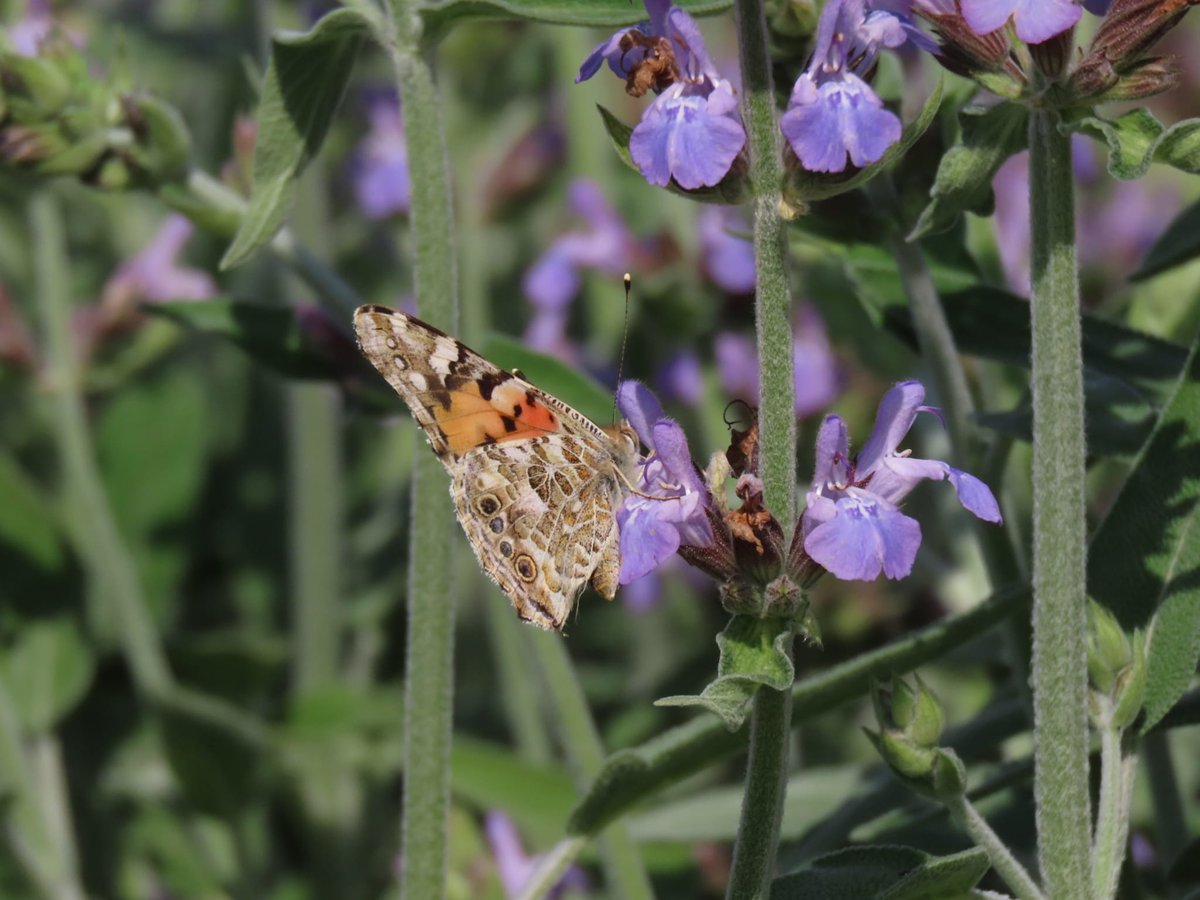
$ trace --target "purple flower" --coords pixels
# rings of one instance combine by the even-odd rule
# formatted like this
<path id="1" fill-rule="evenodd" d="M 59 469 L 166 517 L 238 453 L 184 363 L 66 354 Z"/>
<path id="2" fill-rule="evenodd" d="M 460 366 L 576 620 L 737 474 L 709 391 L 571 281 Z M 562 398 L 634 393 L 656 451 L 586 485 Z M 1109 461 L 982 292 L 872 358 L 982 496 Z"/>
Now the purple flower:
<path id="1" fill-rule="evenodd" d="M 664 395 L 669 402 L 677 402 L 690 407 L 698 407 L 703 400 L 703 375 L 700 361 L 697 355 L 688 349 L 675 354 L 659 369 L 656 379 L 660 394 Z"/>
<path id="2" fill-rule="evenodd" d="M 750 294 L 754 292 L 756 281 L 754 249 L 752 242 L 742 235 L 749 233 L 750 229 L 742 215 L 734 206 L 706 206 L 698 218 L 698 226 L 701 255 L 701 264 L 706 274 L 720 289 L 730 294 Z"/>
<path id="3" fill-rule="evenodd" d="M 106 284 L 103 292 L 102 305 L 111 310 L 139 300 L 154 302 L 182 299 L 206 299 L 216 294 L 216 286 L 211 276 L 205 272 L 180 265 L 178 257 L 194 230 L 190 222 L 180 214 L 169 215 L 150 241 L 140 252 L 123 264 Z"/>
<path id="4" fill-rule="evenodd" d="M 48 37 L 54 27 L 51 4 L 48 0 L 28 0 L 23 17 L 11 25 L 7 30 L 7 35 L 14 52 L 20 56 L 33 57 L 38 55 L 42 42 Z"/>
<path id="5" fill-rule="evenodd" d="M 787 109 L 781 119 L 781 128 L 804 168 L 816 172 L 842 172 L 849 161 L 858 168 L 878 161 L 892 144 L 899 140 L 902 129 L 900 119 L 890 111 L 858 73 L 870 71 L 881 47 L 894 49 L 909 41 L 934 53 L 936 46 L 907 16 L 888 8 L 867 9 L 865 0 L 830 0 L 823 10 L 819 21 L 813 57 L 806 71 L 795 82 Z"/>
<path id="6" fill-rule="evenodd" d="M 682 189 L 693 189 L 715 185 L 726 176 L 745 144 L 746 136 L 738 114 L 737 95 L 731 82 L 720 77 L 708 56 L 700 31 L 690 16 L 667 0 L 644 0 L 650 20 L 640 28 L 617 33 L 597 46 L 582 65 L 576 83 L 589 79 L 607 62 L 611 71 L 627 80 L 627 91 L 637 97 L 652 89 L 659 94 L 631 134 L 629 148 L 634 163 L 649 183 L 665 187 L 673 179 Z"/>
<path id="7" fill-rule="evenodd" d="M 659 567 L 683 545 L 709 546 L 714 540 L 706 512 L 710 502 L 708 489 L 695 469 L 683 430 L 675 421 L 666 418 L 658 401 L 643 384 L 626 380 L 618 389 L 618 408 L 652 453 L 643 459 L 636 487 L 638 492 L 627 499 L 617 514 L 621 555 L 620 584 L 626 585 Z"/>
<path id="8" fill-rule="evenodd" d="M 961 0 L 962 16 L 972 30 L 982 36 L 1002 28 L 1012 17 L 1018 38 L 1027 43 L 1042 43 L 1072 28 L 1081 18 L 1081 8 L 1078 0 Z M 1083 4 L 1092 12 L 1102 16 L 1106 12 L 1109 0 L 1089 0 Z"/>
<path id="9" fill-rule="evenodd" d="M 568 232 L 555 240 L 543 254 L 526 272 L 522 282 L 523 291 L 534 307 L 535 313 L 527 328 L 525 340 L 533 348 L 574 362 L 578 352 L 566 334 L 570 303 L 579 292 L 582 282 L 582 270 L 591 268 L 616 278 L 633 267 L 643 249 L 594 182 L 579 178 L 570 186 L 568 201 L 571 208 L 585 223 L 584 228 Z"/>
<path id="10" fill-rule="evenodd" d="M 509 898 L 519 897 L 529 879 L 540 863 L 541 857 L 526 854 L 515 824 L 509 816 L 500 811 L 492 811 L 486 814 L 484 825 L 485 836 L 492 852 L 497 871 L 505 896 Z M 578 866 L 571 866 L 547 896 L 554 898 L 560 897 L 567 890 L 586 891 L 590 886 L 584 873 Z"/>
<path id="11" fill-rule="evenodd" d="M 820 315 L 811 304 L 805 304 L 800 309 L 794 329 L 793 355 L 794 361 L 795 409 L 797 417 L 809 416 L 829 406 L 841 391 L 841 379 L 836 358 Z M 754 404 L 759 404 L 760 378 L 755 344 L 749 336 L 722 331 L 714 341 L 714 354 L 723 392 L 729 397 L 743 399 Z"/>
<path id="12" fill-rule="evenodd" d="M 379 92 L 370 98 L 367 105 L 368 131 L 354 153 L 352 160 L 352 180 L 356 202 L 364 216 L 370 219 L 382 219 L 398 214 L 406 214 L 410 209 L 411 189 L 408 167 L 408 155 L 402 119 L 396 95 L 391 92 Z"/>
<path id="13" fill-rule="evenodd" d="M 837 577 L 846 580 L 874 580 L 881 572 L 891 579 L 909 575 L 921 540 L 920 524 L 900 511 L 899 504 L 921 480 L 950 480 L 963 507 L 985 521 L 999 523 L 1003 520 L 991 490 L 980 480 L 941 461 L 915 458 L 897 448 L 920 411 L 934 411 L 922 405 L 925 391 L 918 381 L 896 384 L 882 399 L 873 433 L 857 459 L 850 461 L 846 423 L 836 415 L 827 416 L 817 436 L 815 473 L 803 517 L 804 548 L 811 558 Z"/>

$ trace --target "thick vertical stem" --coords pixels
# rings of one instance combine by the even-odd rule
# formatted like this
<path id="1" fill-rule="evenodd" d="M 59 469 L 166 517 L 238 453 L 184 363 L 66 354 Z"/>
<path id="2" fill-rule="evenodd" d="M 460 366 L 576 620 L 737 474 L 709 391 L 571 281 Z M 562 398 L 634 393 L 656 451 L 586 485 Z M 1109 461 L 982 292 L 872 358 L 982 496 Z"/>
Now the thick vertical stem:
<path id="1" fill-rule="evenodd" d="M 404 798 L 402 833 L 404 860 L 401 890 L 404 897 L 439 897 L 445 894 L 453 683 L 454 618 L 455 600 L 452 575 L 453 519 L 442 468 L 434 456 L 418 447 L 413 479 L 413 527 L 410 545 L 405 703 Z M 445 330 L 456 330 L 458 297 L 453 220 L 446 149 L 437 91 L 429 61 L 423 57 L 420 44 L 421 25 L 414 0 L 391 0 L 388 41 L 402 102 L 412 184 L 411 218 L 415 247 L 415 275 L 418 309 L 422 317 Z"/>
<path id="2" fill-rule="evenodd" d="M 52 393 L 53 411 L 52 427 L 62 469 L 63 491 L 71 515 L 72 535 L 90 579 L 97 585 L 104 602 L 110 605 L 127 664 L 140 692 L 159 700 L 172 686 L 172 677 L 147 606 L 133 558 L 121 536 L 102 483 L 90 437 L 70 325 L 69 264 L 61 217 L 54 198 L 45 190 L 35 192 L 29 205 L 29 221 L 34 251 L 35 285 L 46 353 L 45 376 Z"/>
<path id="3" fill-rule="evenodd" d="M 794 368 L 790 294 L 786 268 L 785 223 L 781 215 L 781 153 L 765 21 L 760 0 L 737 0 L 735 5 L 739 42 L 743 90 L 742 113 L 747 132 L 751 182 L 754 196 L 754 238 L 756 269 L 756 313 L 757 347 L 761 374 L 760 433 L 765 502 L 787 531 L 795 517 L 796 420 L 794 410 Z"/>
<path id="4" fill-rule="evenodd" d="M 728 900 L 763 900 L 769 896 L 779 835 L 788 767 L 792 698 L 791 690 L 777 691 L 764 686 L 758 689 L 753 702 L 746 784 L 727 895 Z"/>
<path id="5" fill-rule="evenodd" d="M 1084 900 L 1090 896 L 1090 800 L 1088 790 L 1088 749 L 1086 649 L 1085 442 L 1078 277 L 1075 248 L 1072 169 L 1069 138 L 1058 131 L 1059 115 L 1052 111 L 1033 111 L 1029 132 L 1032 272 L 1033 528 L 1033 650 L 1032 671 L 1035 711 L 1035 778 L 1040 864 L 1049 897 Z"/>

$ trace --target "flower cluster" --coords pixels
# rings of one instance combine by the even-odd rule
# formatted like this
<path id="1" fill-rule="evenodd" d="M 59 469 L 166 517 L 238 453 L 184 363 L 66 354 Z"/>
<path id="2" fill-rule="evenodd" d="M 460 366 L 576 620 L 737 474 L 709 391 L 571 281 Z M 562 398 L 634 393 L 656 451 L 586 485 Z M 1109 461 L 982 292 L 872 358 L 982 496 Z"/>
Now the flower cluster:
<path id="1" fill-rule="evenodd" d="M 687 191 L 717 185 L 731 173 L 745 146 L 746 134 L 739 117 L 736 85 L 719 74 L 708 56 L 699 29 L 689 15 L 666 0 L 644 0 L 650 20 L 636 28 L 616 33 L 596 47 L 583 64 L 576 81 L 589 80 L 605 64 L 626 82 L 626 91 L 637 98 L 652 90 L 658 95 L 630 136 L 629 151 L 635 164 L 650 183 L 663 187 L 672 182 Z M 912 23 L 907 3 L 884 0 L 830 0 L 822 12 L 811 62 L 795 83 L 780 127 L 803 167 L 818 172 L 842 172 L 849 162 L 861 167 L 878 161 L 901 134 L 900 119 L 886 108 L 866 81 L 881 48 L 894 49 L 908 42 L 934 52 L 937 46 Z"/>
<path id="2" fill-rule="evenodd" d="M 637 382 L 625 382 L 618 391 L 619 408 L 651 452 L 644 460 L 636 488 L 617 516 L 622 558 L 620 581 L 625 585 L 656 569 L 677 552 L 720 582 L 728 594 L 741 595 L 738 582 L 750 582 L 764 589 L 781 574 L 804 588 L 826 571 L 844 580 L 873 580 L 881 573 L 892 579 L 910 574 L 922 538 L 919 524 L 900 510 L 901 501 L 923 480 L 950 481 L 962 506 L 979 518 L 998 525 L 1002 520 L 997 500 L 981 480 L 942 461 L 916 458 L 899 446 L 920 412 L 937 412 L 924 404 L 924 387 L 916 380 L 895 384 L 882 399 L 872 435 L 856 458 L 850 455 L 846 423 L 837 415 L 827 416 L 817 437 L 815 470 L 805 509 L 785 555 L 783 529 L 763 506 L 755 428 L 736 433 L 728 454 L 716 456 L 704 480 L 694 464 L 681 426 L 666 417 L 652 394 Z M 738 508 L 728 508 L 723 484 L 735 477 Z"/>

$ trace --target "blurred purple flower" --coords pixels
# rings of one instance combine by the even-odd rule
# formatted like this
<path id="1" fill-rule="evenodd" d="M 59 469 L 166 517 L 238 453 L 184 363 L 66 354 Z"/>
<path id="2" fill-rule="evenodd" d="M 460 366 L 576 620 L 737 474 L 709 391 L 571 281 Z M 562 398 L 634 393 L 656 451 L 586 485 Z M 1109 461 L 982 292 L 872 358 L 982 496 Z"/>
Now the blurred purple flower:
<path id="1" fill-rule="evenodd" d="M 521 896 L 524 887 L 542 860 L 539 856 L 530 856 L 525 851 L 515 824 L 509 816 L 499 811 L 490 811 L 485 817 L 484 828 L 485 836 L 491 850 L 498 874 L 505 896 L 511 899 Z M 577 866 L 571 866 L 547 896 L 551 898 L 560 897 L 567 890 L 586 891 L 590 886 L 584 872 Z"/>
<path id="2" fill-rule="evenodd" d="M 406 214 L 410 209 L 411 191 L 405 134 L 398 100 L 393 91 L 374 92 L 367 101 L 368 130 L 351 157 L 351 174 L 356 202 L 363 215 L 370 219 L 382 219 L 398 214 Z"/>
<path id="3" fill-rule="evenodd" d="M 841 388 L 841 380 L 836 358 L 820 315 L 812 304 L 803 304 L 800 309 L 794 329 L 793 353 L 796 416 L 804 417 L 826 408 L 835 400 Z M 760 380 L 755 343 L 749 336 L 722 331 L 714 341 L 714 354 L 723 392 L 730 397 L 736 397 L 758 405 L 760 397 Z"/>
<path id="4" fill-rule="evenodd" d="M 53 30 L 54 26 L 51 3 L 47 0 L 27 0 L 24 16 L 7 28 L 7 35 L 14 51 L 20 56 L 33 57 L 38 55 L 41 44 Z"/>
<path id="5" fill-rule="evenodd" d="M 925 393 L 919 381 L 896 384 L 882 399 L 873 433 L 856 460 L 850 460 L 846 425 L 838 415 L 828 415 L 817 436 L 815 473 L 803 517 L 804 548 L 812 559 L 837 577 L 846 580 L 874 580 L 881 572 L 890 578 L 902 578 L 910 574 L 921 539 L 920 524 L 901 512 L 898 505 L 921 480 L 950 480 L 963 507 L 984 521 L 1001 523 L 1000 509 L 990 489 L 980 480 L 941 461 L 915 458 L 897 448 L 920 411 L 934 411 L 922 405 Z"/>
<path id="6" fill-rule="evenodd" d="M 569 188 L 568 205 L 585 223 L 582 229 L 570 231 L 557 238 L 536 262 L 526 271 L 521 287 L 536 311 L 526 330 L 525 341 L 533 348 L 573 362 L 579 353 L 566 334 L 570 303 L 579 292 L 582 282 L 582 270 L 592 268 L 615 278 L 634 267 L 634 263 L 645 250 L 606 199 L 598 185 L 586 179 L 576 179 Z"/>
<path id="7" fill-rule="evenodd" d="M 700 243 L 701 264 L 706 274 L 719 288 L 727 293 L 737 295 L 754 293 L 756 281 L 754 250 L 752 242 L 742 235 L 750 233 L 750 228 L 738 208 L 727 206 L 706 206 L 697 219 Z"/>
<path id="8" fill-rule="evenodd" d="M 831 0 L 820 13 L 813 57 L 806 71 L 796 80 L 787 108 L 781 120 L 781 129 L 805 169 L 821 172 L 842 172 L 848 160 L 857 168 L 878 161 L 903 132 L 899 118 L 884 107 L 880 99 L 858 73 L 870 72 L 880 48 L 894 49 L 909 41 L 935 53 L 937 47 L 907 16 L 893 8 L 868 9 L 865 0 Z"/>
<path id="9" fill-rule="evenodd" d="M 1079 0 L 961 0 L 962 16 L 972 30 L 982 36 L 1002 28 L 1012 17 L 1018 38 L 1027 43 L 1042 43 L 1072 28 L 1080 19 L 1082 12 Z M 1081 4 L 1094 14 L 1105 15 L 1110 0 L 1086 0 Z"/>
<path id="10" fill-rule="evenodd" d="M 693 407 L 697 406 L 702 402 L 703 375 L 700 360 L 693 351 L 686 350 L 675 353 L 659 370 L 656 379 L 659 392 L 670 402 L 674 402 Z"/>
<path id="11" fill-rule="evenodd" d="M 575 83 L 592 78 L 606 61 L 611 71 L 627 80 L 627 91 L 637 97 L 651 89 L 659 94 L 631 134 L 629 148 L 633 161 L 649 183 L 665 187 L 672 179 L 685 190 L 718 184 L 729 171 L 745 144 L 746 136 L 738 114 L 736 92 L 731 81 L 721 78 L 708 56 L 699 28 L 689 15 L 666 0 L 644 0 L 650 20 L 638 28 L 619 32 L 599 44 L 582 64 Z"/>
<path id="12" fill-rule="evenodd" d="M 657 568 L 674 554 L 682 545 L 709 546 L 714 540 L 706 512 L 710 502 L 708 490 L 695 468 L 682 427 L 664 415 L 661 405 L 645 386 L 635 381 L 624 381 L 618 389 L 618 408 L 651 452 L 642 462 L 637 485 L 638 494 L 630 495 L 617 514 L 621 555 L 620 585 L 629 584 Z"/>
<path id="13" fill-rule="evenodd" d="M 181 265 L 178 257 L 195 230 L 190 222 L 180 214 L 169 215 L 150 241 L 140 252 L 120 266 L 104 287 L 102 305 L 108 309 L 123 308 L 140 300 L 155 302 L 183 299 L 207 299 L 216 293 L 216 284 L 208 273 Z"/>
<path id="14" fill-rule="evenodd" d="M 661 598 L 662 592 L 662 578 L 658 569 L 649 572 L 625 586 L 621 592 L 621 597 L 626 607 L 635 614 L 642 614 L 648 612 L 656 606 Z"/>

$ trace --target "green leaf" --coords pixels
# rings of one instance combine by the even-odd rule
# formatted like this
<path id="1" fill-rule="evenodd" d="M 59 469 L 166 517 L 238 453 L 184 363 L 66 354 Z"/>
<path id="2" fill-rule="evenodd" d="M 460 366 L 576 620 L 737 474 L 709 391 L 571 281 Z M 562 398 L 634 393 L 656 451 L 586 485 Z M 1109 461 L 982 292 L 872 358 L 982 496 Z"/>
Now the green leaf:
<path id="1" fill-rule="evenodd" d="M 771 900 L 903 900 L 947 900 L 966 896 L 990 867 L 984 850 L 975 848 L 946 857 L 934 857 L 914 848 L 897 846 L 861 846 L 846 849 L 817 858 L 808 869 L 776 879 L 772 885 Z"/>
<path id="2" fill-rule="evenodd" d="M 159 727 L 166 758 L 187 802 L 200 812 L 228 819 L 233 818 L 254 799 L 253 789 L 263 757 L 261 749 L 236 733 L 172 705 L 162 705 L 159 709 Z"/>
<path id="3" fill-rule="evenodd" d="M 485 341 L 480 351 L 481 355 L 505 370 L 519 369 L 526 380 L 578 410 L 596 423 L 603 425 L 612 419 L 614 412 L 614 396 L 610 391 L 586 374 L 550 356 L 531 350 L 517 339 L 504 335 L 492 334 Z"/>
<path id="4" fill-rule="evenodd" d="M 50 514 L 51 506 L 36 485 L 13 459 L 6 455 L 0 455 L 0 512 L 0 545 L 46 571 L 57 570 L 63 563 L 62 547 L 57 526 Z"/>
<path id="5" fill-rule="evenodd" d="M 1152 727 L 1186 691 L 1200 655 L 1200 422 L 1200 341 L 1198 334 L 1186 367 L 1153 432 L 1109 512 L 1095 534 L 1089 552 L 1088 585 L 1093 597 L 1115 614 L 1125 629 L 1152 626 L 1147 652 L 1146 717 L 1143 729 Z"/>
<path id="6" fill-rule="evenodd" d="M 446 0 L 421 6 L 420 11 L 427 33 L 439 37 L 453 25 L 469 20 L 527 20 L 556 24 L 601 27 L 631 25 L 648 18 L 641 3 L 632 3 L 628 0 Z M 697 16 L 723 12 L 731 8 L 733 0 L 675 0 L 675 5 Z"/>
<path id="7" fill-rule="evenodd" d="M 1007 158 L 1025 147 L 1028 115 L 1024 107 L 1019 104 L 1005 102 L 989 108 L 971 107 L 960 112 L 961 134 L 959 142 L 948 150 L 939 164 L 930 202 L 923 211 L 909 236 L 909 240 L 949 228 L 962 213 L 970 211 L 985 215 L 990 214 L 994 202 L 991 185 L 995 173 Z"/>
<path id="8" fill-rule="evenodd" d="M 22 627 L 13 646 L 0 659 L 0 671 L 23 727 L 28 732 L 50 731 L 81 700 L 92 683 L 95 666 L 92 652 L 73 619 L 66 617 L 37 620 Z"/>
<path id="9" fill-rule="evenodd" d="M 570 776 L 565 770 L 557 766 L 532 764 L 520 759 L 502 746 L 459 735 L 454 740 L 451 761 L 452 790 L 456 798 L 480 811 L 499 809 L 505 811 L 538 846 L 549 846 L 562 836 L 563 827 L 577 798 Z"/>
<path id="10" fill-rule="evenodd" d="M 720 654 L 718 677 L 697 696 L 679 695 L 663 698 L 655 702 L 660 706 L 701 706 L 718 715 L 731 732 L 740 728 L 748 712 L 749 702 L 760 687 L 776 690 L 788 690 L 794 681 L 794 668 L 789 650 L 795 635 L 795 623 L 784 619 L 763 619 L 746 615 L 735 615 L 717 638 Z"/>
<path id="11" fill-rule="evenodd" d="M 784 198 L 794 206 L 802 208 L 806 202 L 826 199 L 859 187 L 881 172 L 898 162 L 925 133 L 934 120 L 941 105 L 944 92 L 944 79 L 939 77 L 937 84 L 931 93 L 918 117 L 904 128 L 901 138 L 889 147 L 879 160 L 865 167 L 851 172 L 833 173 L 810 172 L 797 164 L 784 180 Z"/>
<path id="12" fill-rule="evenodd" d="M 631 818 L 628 823 L 631 836 L 640 841 L 666 842 L 733 841 L 736 837 L 744 791 L 740 785 L 712 789 L 671 801 L 659 803 L 649 810 Z M 842 806 L 862 779 L 861 768 L 855 765 L 809 768 L 790 778 L 786 791 L 780 835 L 783 840 L 795 839 Z"/>
<path id="13" fill-rule="evenodd" d="M 302 329 L 293 308 L 246 303 L 220 298 L 202 301 L 174 301 L 144 306 L 146 313 L 160 316 L 203 332 L 219 336 L 233 342 L 258 363 L 285 377 L 305 379 L 332 379 L 343 373 L 328 357 L 319 353 Z"/>
<path id="14" fill-rule="evenodd" d="M 264 80 L 257 118 L 258 130 L 253 169 L 253 184 L 249 205 L 239 229 L 219 265 L 225 270 L 244 263 L 281 228 L 293 202 L 296 178 L 319 150 L 343 94 L 363 37 L 370 30 L 371 22 L 356 9 L 342 8 L 325 15 L 306 33 L 280 32 L 273 37 L 270 63 Z"/>
<path id="15" fill-rule="evenodd" d="M 735 166 L 717 185 L 688 190 L 679 187 L 672 178 L 665 189 L 696 201 L 715 204 L 736 205 L 748 198 L 748 183 L 744 173 Z M 629 145 L 633 129 L 624 123 L 604 107 L 597 105 L 605 128 L 619 157 L 630 169 L 641 174 L 631 155 Z"/>
<path id="16" fill-rule="evenodd" d="M 1200 257 L 1200 201 L 1184 209 L 1169 225 L 1148 252 L 1138 268 L 1130 277 L 1131 281 L 1144 280 L 1173 268 L 1180 266 Z"/>
<path id="17" fill-rule="evenodd" d="M 1147 109 L 1139 107 L 1111 120 L 1088 116 L 1066 121 L 1060 126 L 1065 133 L 1075 132 L 1087 135 L 1106 144 L 1109 151 L 1108 172 L 1120 180 L 1132 180 L 1142 177 L 1154 162 L 1162 163 L 1191 174 L 1200 173 L 1200 119 L 1187 119 L 1166 129 Z"/>

